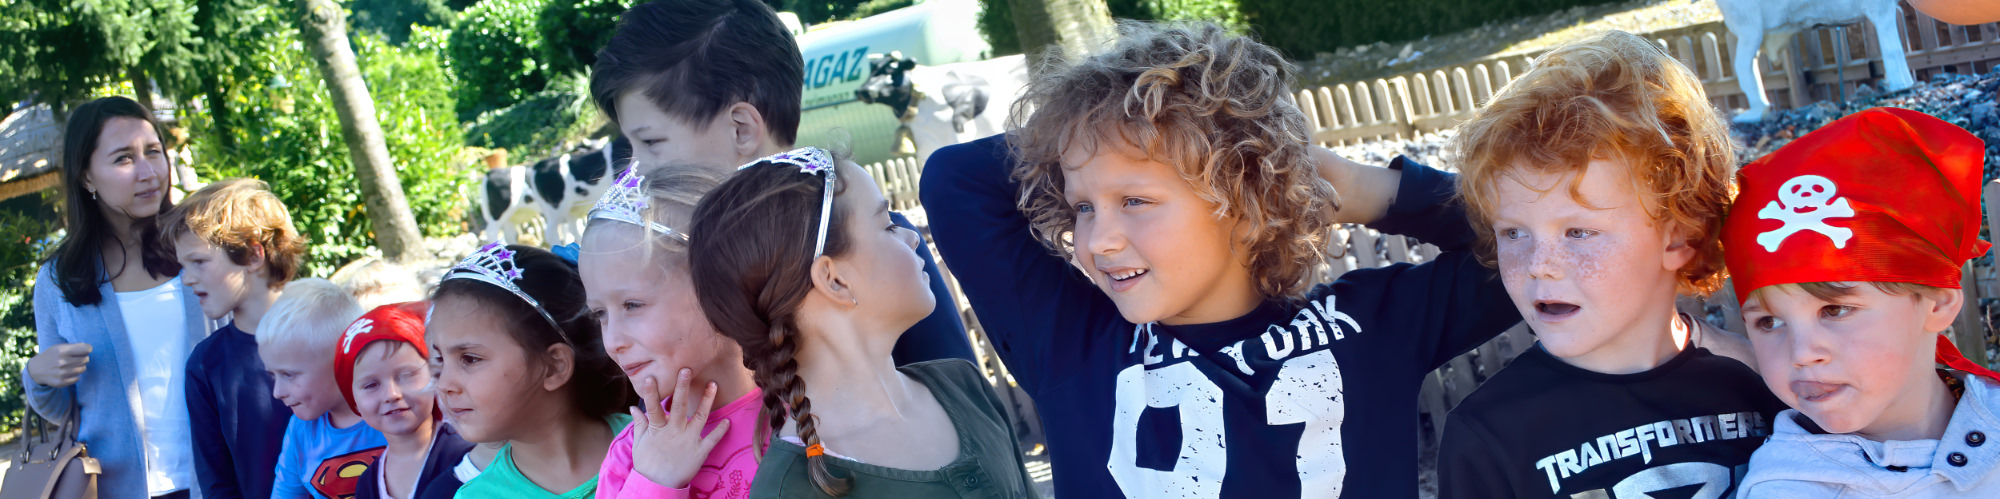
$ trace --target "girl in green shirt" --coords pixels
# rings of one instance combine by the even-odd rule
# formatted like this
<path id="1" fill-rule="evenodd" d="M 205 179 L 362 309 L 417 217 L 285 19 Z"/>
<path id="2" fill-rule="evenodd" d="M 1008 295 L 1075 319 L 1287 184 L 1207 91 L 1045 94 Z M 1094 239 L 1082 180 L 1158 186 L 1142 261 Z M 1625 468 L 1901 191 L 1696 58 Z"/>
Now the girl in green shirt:
<path id="1" fill-rule="evenodd" d="M 737 341 L 764 397 L 758 441 L 769 444 L 751 489 L 751 497 L 1033 497 L 1032 482 L 1024 472 L 1013 427 L 983 375 L 968 361 L 953 359 L 895 367 L 890 354 L 901 333 L 931 313 L 936 305 L 915 249 L 918 235 L 891 222 L 883 196 L 868 175 L 849 161 L 836 162 L 823 150 L 805 147 L 751 163 L 700 201 L 691 226 L 690 271 L 702 309 L 717 330 Z"/>
<path id="2" fill-rule="evenodd" d="M 622 410 L 636 398 L 603 348 L 598 324 L 584 313 L 584 290 L 574 263 L 539 248 L 496 244 L 486 246 L 447 271 L 432 298 L 433 307 L 427 322 L 432 360 L 439 372 L 435 380 L 439 406 L 466 440 L 474 442 L 506 441 L 487 468 L 457 490 L 456 498 L 590 498 L 596 492 L 597 472 L 615 435 L 631 420 Z"/>

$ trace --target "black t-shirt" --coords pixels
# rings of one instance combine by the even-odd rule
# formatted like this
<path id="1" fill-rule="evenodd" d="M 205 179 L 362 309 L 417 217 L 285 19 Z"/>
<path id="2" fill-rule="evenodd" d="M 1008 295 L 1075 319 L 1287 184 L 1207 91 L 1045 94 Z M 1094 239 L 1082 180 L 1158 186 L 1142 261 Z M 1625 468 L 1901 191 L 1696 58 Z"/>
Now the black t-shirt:
<path id="1" fill-rule="evenodd" d="M 1103 291 L 1032 237 L 1029 221 L 1015 205 L 1019 189 L 1008 177 L 1012 163 L 1002 136 L 939 149 L 928 161 L 921 190 L 937 244 L 1013 376 L 1034 399 L 1048 435 L 1056 496 L 1070 498 L 1293 497 L 1415 498 L 1417 478 L 1418 390 L 1429 371 L 1519 322 L 1519 315 L 1494 271 L 1478 263 L 1469 250 L 1474 237 L 1454 196 L 1455 178 L 1401 157 L 1391 165 L 1403 171 L 1395 206 L 1371 228 L 1433 242 L 1444 252 L 1429 262 L 1350 271 L 1312 291 L 1300 303 L 1268 302 L 1239 318 L 1207 324 L 1173 326 L 1127 323 Z"/>
<path id="2" fill-rule="evenodd" d="M 1739 361 L 1713 354 L 1703 347 L 1687 348 L 1661 366 L 1644 372 L 1620 375 L 1592 372 L 1562 362 L 1536 344 L 1476 390 L 1448 415 L 1439 458 L 1440 498 L 1578 498 L 1729 497 L 1742 476 L 1752 453 L 1770 434 L 1771 418 L 1787 407 L 1768 391 L 1759 375 Z"/>

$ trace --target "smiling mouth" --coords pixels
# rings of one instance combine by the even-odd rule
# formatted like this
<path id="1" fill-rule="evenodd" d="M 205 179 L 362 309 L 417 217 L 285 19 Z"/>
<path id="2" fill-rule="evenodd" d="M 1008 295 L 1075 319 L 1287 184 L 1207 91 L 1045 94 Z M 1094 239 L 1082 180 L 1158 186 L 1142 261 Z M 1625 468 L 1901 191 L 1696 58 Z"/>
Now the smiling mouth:
<path id="1" fill-rule="evenodd" d="M 639 371 L 652 363 L 653 362 L 649 360 L 625 366 L 623 369 L 627 377 L 630 378 L 635 377 Z"/>
<path id="2" fill-rule="evenodd" d="M 1581 309 L 1579 305 L 1566 302 L 1550 300 L 1536 301 L 1534 306 L 1541 319 L 1545 321 L 1565 319 L 1574 315 Z"/>

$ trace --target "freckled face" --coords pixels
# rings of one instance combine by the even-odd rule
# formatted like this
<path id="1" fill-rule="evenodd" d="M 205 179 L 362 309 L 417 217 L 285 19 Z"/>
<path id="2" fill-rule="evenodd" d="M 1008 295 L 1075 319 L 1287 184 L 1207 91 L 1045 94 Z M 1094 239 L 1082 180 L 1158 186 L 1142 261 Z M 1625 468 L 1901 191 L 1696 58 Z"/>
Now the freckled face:
<path id="1" fill-rule="evenodd" d="M 1549 353 L 1570 360 L 1622 355 L 1625 347 L 1658 340 L 1623 333 L 1647 323 L 1659 324 L 1671 319 L 1676 271 L 1692 257 L 1685 244 L 1672 244 L 1648 215 L 1623 161 L 1592 160 L 1577 185 L 1582 204 L 1568 193 L 1574 173 L 1552 174 L 1521 166 L 1493 186 L 1499 202 L 1492 220 L 1500 273 L 1514 303 Z"/>

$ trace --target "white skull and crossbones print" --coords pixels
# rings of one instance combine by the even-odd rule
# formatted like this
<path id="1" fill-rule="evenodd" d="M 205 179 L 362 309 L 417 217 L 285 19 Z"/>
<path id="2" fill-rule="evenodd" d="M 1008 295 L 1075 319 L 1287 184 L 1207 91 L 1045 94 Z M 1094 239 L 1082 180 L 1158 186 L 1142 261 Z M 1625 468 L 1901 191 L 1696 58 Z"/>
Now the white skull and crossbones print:
<path id="1" fill-rule="evenodd" d="M 1836 248 L 1844 249 L 1845 243 L 1854 235 L 1850 229 L 1827 224 L 1826 219 L 1854 217 L 1855 213 L 1846 198 L 1837 197 L 1837 186 L 1829 179 L 1815 175 L 1801 175 L 1786 181 L 1778 190 L 1779 200 L 1768 203 L 1758 214 L 1760 219 L 1775 219 L 1784 223 L 1780 228 L 1760 234 L 1756 241 L 1769 252 L 1775 252 L 1780 244 L 1794 234 L 1804 231 L 1812 231 L 1828 237 Z"/>

